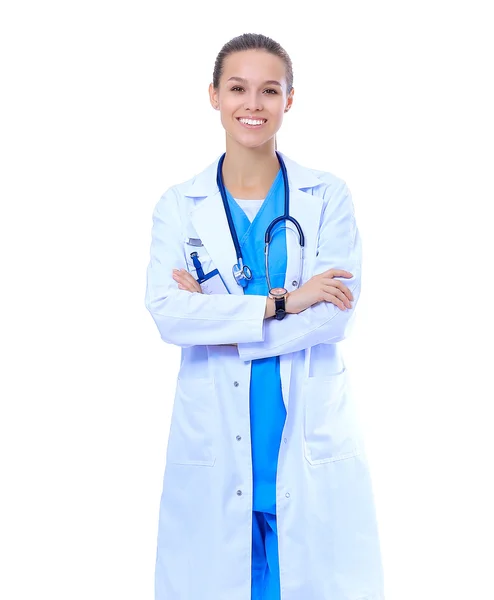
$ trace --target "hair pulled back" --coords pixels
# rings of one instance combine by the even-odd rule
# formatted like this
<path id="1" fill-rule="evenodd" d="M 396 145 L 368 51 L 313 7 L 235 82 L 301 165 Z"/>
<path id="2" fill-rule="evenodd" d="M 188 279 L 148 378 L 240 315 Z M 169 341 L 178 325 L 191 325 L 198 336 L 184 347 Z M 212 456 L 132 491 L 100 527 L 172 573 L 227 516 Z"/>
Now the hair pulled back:
<path id="1" fill-rule="evenodd" d="M 246 33 L 232 39 L 223 46 L 216 59 L 213 74 L 213 85 L 215 89 L 218 89 L 221 76 L 223 72 L 224 61 L 230 55 L 237 52 L 252 50 L 263 50 L 279 57 L 285 64 L 286 70 L 287 94 L 291 92 L 293 85 L 293 71 L 291 59 L 288 54 L 279 43 L 268 37 L 261 34 Z"/>

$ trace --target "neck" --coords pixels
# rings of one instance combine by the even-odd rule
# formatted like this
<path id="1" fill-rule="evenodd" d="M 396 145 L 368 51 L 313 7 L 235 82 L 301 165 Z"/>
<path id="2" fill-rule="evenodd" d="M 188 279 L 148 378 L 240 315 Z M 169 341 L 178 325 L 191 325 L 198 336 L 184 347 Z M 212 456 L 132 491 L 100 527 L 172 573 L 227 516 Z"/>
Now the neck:
<path id="1" fill-rule="evenodd" d="M 223 166 L 223 176 L 226 187 L 230 190 L 234 189 L 238 191 L 244 190 L 247 194 L 251 192 L 257 193 L 260 190 L 264 189 L 268 190 L 272 183 L 279 169 L 279 163 L 275 153 L 275 143 L 274 138 L 270 140 L 265 144 L 256 148 L 248 148 L 239 144 L 227 135 L 226 154 Z"/>

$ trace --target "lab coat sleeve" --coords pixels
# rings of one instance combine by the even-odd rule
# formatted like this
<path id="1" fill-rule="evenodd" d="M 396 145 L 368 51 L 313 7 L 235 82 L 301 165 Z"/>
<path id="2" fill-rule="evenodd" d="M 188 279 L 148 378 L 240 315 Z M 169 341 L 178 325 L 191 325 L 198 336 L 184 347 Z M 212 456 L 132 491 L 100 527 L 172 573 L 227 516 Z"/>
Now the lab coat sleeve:
<path id="1" fill-rule="evenodd" d="M 356 223 L 351 193 L 345 183 L 343 181 L 329 198 L 322 215 L 313 274 L 319 274 L 332 268 L 346 270 L 353 274 L 352 278 L 337 277 L 350 289 L 353 295 L 352 307 L 343 310 L 328 302 L 320 302 L 298 314 L 287 314 L 283 320 L 266 319 L 264 341 L 258 342 L 238 343 L 239 357 L 245 361 L 280 355 L 305 349 L 321 343 L 335 343 L 345 339 L 352 325 L 355 310 L 360 293 L 362 253 L 360 236 Z"/>
<path id="2" fill-rule="evenodd" d="M 178 202 L 181 196 L 174 188 L 170 188 L 161 198 L 154 209 L 150 255 L 146 278 L 145 305 L 153 318 L 163 341 L 183 347 L 198 345 L 212 345 L 254 342 L 262 341 L 264 333 L 264 319 L 266 298 L 262 296 L 222 294 L 209 295 L 180 290 L 172 275 L 173 269 L 187 268 L 183 244 L 182 225 Z"/>

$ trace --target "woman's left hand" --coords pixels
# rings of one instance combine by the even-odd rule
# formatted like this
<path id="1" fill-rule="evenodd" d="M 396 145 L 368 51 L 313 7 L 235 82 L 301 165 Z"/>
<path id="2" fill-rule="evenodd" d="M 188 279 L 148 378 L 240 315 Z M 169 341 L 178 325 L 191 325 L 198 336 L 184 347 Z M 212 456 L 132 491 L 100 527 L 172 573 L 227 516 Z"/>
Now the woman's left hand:
<path id="1" fill-rule="evenodd" d="M 172 274 L 173 278 L 178 284 L 179 289 L 181 289 L 185 291 L 203 293 L 200 285 L 189 272 L 183 269 L 178 270 L 174 269 Z"/>

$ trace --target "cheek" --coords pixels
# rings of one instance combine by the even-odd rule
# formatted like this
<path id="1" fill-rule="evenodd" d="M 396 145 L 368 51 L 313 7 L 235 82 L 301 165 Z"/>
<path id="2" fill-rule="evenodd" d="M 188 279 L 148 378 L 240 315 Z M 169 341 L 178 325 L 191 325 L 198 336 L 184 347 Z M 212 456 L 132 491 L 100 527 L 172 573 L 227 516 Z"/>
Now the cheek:
<path id="1" fill-rule="evenodd" d="M 239 108 L 238 102 L 236 103 L 230 99 L 228 100 L 223 100 L 220 105 L 220 112 L 222 124 L 226 125 L 231 122 L 234 117 L 232 116 L 238 112 Z"/>
<path id="2" fill-rule="evenodd" d="M 279 121 L 283 120 L 285 106 L 285 102 L 282 98 L 278 98 L 274 99 L 266 106 L 273 117 Z"/>
<path id="3" fill-rule="evenodd" d="M 282 126 L 284 115 L 284 110 L 283 108 L 279 109 L 277 106 L 276 110 L 271 112 L 271 124 L 277 129 Z"/>
<path id="4" fill-rule="evenodd" d="M 224 107 L 222 107 L 220 115 L 222 127 L 226 130 L 228 130 L 232 128 L 232 113 L 231 111 L 227 111 Z"/>
<path id="5" fill-rule="evenodd" d="M 240 100 L 231 95 L 223 96 L 220 102 L 221 112 L 226 114 L 230 113 L 230 115 L 237 110 L 241 104 Z"/>

